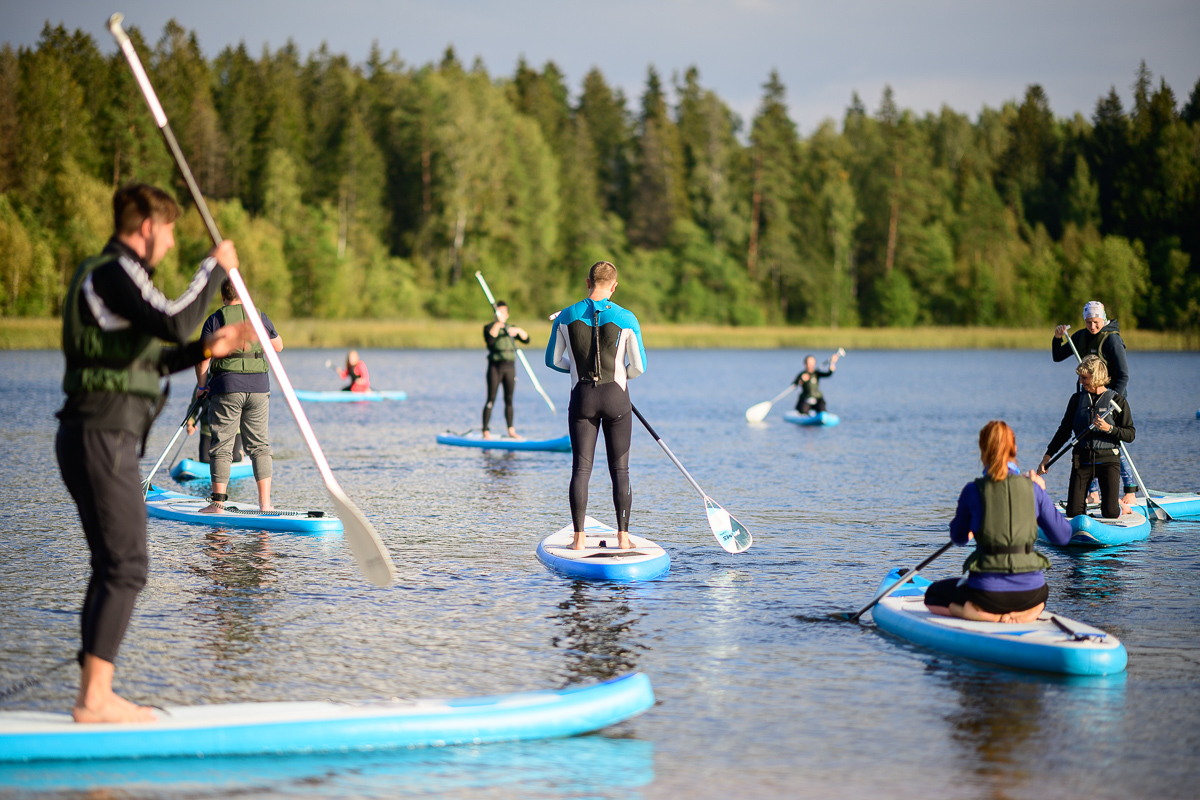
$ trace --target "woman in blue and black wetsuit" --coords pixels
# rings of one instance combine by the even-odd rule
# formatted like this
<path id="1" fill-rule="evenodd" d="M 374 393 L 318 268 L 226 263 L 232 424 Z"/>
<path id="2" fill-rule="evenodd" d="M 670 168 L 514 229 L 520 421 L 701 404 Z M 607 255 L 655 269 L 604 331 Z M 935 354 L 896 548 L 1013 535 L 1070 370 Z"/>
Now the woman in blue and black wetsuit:
<path id="1" fill-rule="evenodd" d="M 986 475 L 967 484 L 960 494 L 956 514 L 950 525 L 951 540 L 960 547 L 975 541 L 975 550 L 964 563 L 965 579 L 952 578 L 935 582 L 926 589 L 925 602 L 931 613 L 981 621 L 1019 623 L 1032 621 L 1042 613 L 1049 594 L 1043 571 L 1051 562 L 1033 548 L 1040 527 L 1052 544 L 1066 545 L 1072 534 L 1069 521 L 1055 508 L 1042 479 L 1035 473 L 1020 474 L 1015 464 L 1017 450 L 1014 432 L 1004 421 L 992 420 L 980 431 L 979 444 Z"/>
<path id="2" fill-rule="evenodd" d="M 545 358 L 547 366 L 557 371 L 571 374 L 574 380 L 568 412 L 568 419 L 573 458 L 569 495 L 574 532 L 573 549 L 585 549 L 584 523 L 588 499 L 588 489 L 598 432 L 603 428 L 617 520 L 618 548 L 631 548 L 628 531 L 632 497 L 629 485 L 628 458 L 633 416 L 626 382 L 645 371 L 646 357 L 638 321 L 631 312 L 612 302 L 610 298 L 617 286 L 617 270 L 613 264 L 603 261 L 592 265 L 587 282 L 588 297 L 556 314 Z"/>

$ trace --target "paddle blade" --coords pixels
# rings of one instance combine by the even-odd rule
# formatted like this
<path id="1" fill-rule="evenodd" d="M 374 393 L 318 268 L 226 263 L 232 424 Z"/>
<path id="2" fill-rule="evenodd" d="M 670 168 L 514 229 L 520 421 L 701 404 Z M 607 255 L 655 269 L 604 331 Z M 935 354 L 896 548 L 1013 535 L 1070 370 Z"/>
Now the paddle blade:
<path id="1" fill-rule="evenodd" d="M 764 420 L 773 405 L 771 401 L 764 401 L 748 408 L 745 414 L 747 421 L 754 423 L 761 422 Z"/>
<path id="2" fill-rule="evenodd" d="M 326 485 L 336 510 L 337 515 L 343 523 L 345 541 L 348 543 L 363 575 L 374 585 L 382 587 L 389 585 L 393 581 L 395 574 L 395 567 L 375 529 L 343 491 L 337 486 Z"/>
<path id="3" fill-rule="evenodd" d="M 713 533 L 721 547 L 728 552 L 733 554 L 740 553 L 748 549 L 753 542 L 752 536 L 748 530 L 722 507 L 710 498 L 706 497 L 705 501 L 708 520 Z"/>

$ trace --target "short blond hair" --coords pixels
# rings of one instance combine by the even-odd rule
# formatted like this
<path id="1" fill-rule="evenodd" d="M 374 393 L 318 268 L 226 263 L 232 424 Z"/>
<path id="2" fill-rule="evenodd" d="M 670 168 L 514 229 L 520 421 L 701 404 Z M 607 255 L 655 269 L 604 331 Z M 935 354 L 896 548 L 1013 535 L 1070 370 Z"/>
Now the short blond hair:
<path id="1" fill-rule="evenodd" d="M 605 261 L 599 261 L 591 266 L 589 273 L 589 279 L 593 286 L 600 285 L 607 285 L 616 281 L 618 276 L 617 269 L 612 263 Z"/>
<path id="2" fill-rule="evenodd" d="M 1110 381 L 1108 370 L 1104 361 L 1096 355 L 1088 355 L 1081 361 L 1076 370 L 1077 374 L 1082 378 L 1087 378 L 1092 386 L 1107 386 Z"/>

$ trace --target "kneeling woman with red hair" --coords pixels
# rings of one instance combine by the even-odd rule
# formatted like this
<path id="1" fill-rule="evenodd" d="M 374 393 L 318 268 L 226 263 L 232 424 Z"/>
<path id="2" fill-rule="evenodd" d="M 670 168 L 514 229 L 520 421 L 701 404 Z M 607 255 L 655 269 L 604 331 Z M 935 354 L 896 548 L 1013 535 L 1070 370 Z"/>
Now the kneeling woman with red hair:
<path id="1" fill-rule="evenodd" d="M 1021 475 L 1015 463 L 1017 450 L 1014 432 L 1004 421 L 992 420 L 980 430 L 979 443 L 985 475 L 967 484 L 960 493 L 956 514 L 950 525 L 951 540 L 960 547 L 975 541 L 975 551 L 964 561 L 964 578 L 938 581 L 928 587 L 924 600 L 931 613 L 981 621 L 1017 623 L 1035 620 L 1044 609 L 1049 594 L 1043 571 L 1051 562 L 1034 548 L 1039 526 L 1050 541 L 1061 546 L 1068 543 L 1072 534 L 1069 521 L 1057 510 L 1046 492 L 1044 481 L 1032 471 Z"/>

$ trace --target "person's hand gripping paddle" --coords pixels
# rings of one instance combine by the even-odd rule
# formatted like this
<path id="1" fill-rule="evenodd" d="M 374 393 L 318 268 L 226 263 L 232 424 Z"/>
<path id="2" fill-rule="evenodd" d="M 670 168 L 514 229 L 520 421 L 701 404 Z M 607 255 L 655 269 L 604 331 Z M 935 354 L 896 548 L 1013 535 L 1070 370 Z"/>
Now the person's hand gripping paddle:
<path id="1" fill-rule="evenodd" d="M 343 523 L 345 538 L 363 574 L 376 586 L 387 586 L 394 579 L 395 567 L 374 528 L 345 493 L 334 476 L 277 354 L 271 346 L 264 346 L 263 351 L 320 473 L 339 517 Z M 123 52 L 140 87 L 157 125 L 182 175 L 214 245 L 220 244 L 222 239 L 198 186 L 172 131 L 167 118 L 128 35 L 122 28 L 123 15 L 117 13 L 109 18 L 107 26 Z M 228 274 L 245 308 L 245 314 L 259 340 L 265 344 L 269 339 L 259 313 L 238 269 L 232 269 Z"/>

